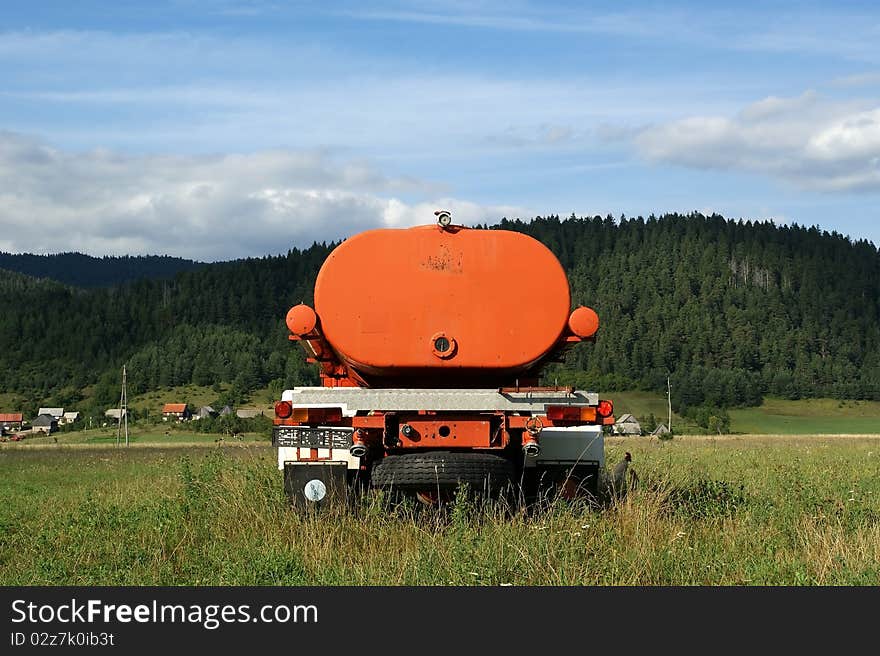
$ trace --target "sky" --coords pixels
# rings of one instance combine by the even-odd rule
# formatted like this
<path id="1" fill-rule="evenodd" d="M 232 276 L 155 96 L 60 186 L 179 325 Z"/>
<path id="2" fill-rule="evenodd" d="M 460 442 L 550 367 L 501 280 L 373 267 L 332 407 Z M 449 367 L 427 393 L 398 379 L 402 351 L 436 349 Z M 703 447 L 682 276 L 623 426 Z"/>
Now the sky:
<path id="1" fill-rule="evenodd" d="M 167 254 L 207 261 L 274 254 L 378 227 L 401 227 L 433 222 L 435 208 L 450 209 L 457 224 L 494 223 L 503 217 L 641 215 L 698 211 L 732 218 L 812 225 L 880 244 L 880 6 L 872 2 L 635 2 L 422 1 L 297 3 L 277 0 L 3 1 L 0 13 L 0 251 L 41 253 L 79 251 L 94 255 Z"/>

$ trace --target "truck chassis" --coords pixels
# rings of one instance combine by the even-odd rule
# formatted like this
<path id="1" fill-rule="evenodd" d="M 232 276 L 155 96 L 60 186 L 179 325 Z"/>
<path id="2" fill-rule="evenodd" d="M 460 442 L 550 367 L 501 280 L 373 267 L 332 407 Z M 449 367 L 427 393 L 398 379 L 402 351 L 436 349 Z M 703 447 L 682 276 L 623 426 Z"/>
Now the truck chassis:
<path id="1" fill-rule="evenodd" d="M 284 489 L 295 507 L 319 507 L 345 501 L 357 490 L 370 487 L 414 495 L 428 504 L 448 499 L 460 483 L 467 483 L 475 492 L 495 495 L 511 489 L 522 499 L 531 500 L 547 494 L 570 498 L 584 494 L 596 494 L 600 471 L 605 467 L 603 425 L 613 421 L 611 402 L 600 401 L 597 394 L 565 388 L 461 389 L 381 389 L 346 387 L 302 387 L 285 391 L 277 407 L 272 441 L 278 449 L 278 469 L 284 472 Z"/>

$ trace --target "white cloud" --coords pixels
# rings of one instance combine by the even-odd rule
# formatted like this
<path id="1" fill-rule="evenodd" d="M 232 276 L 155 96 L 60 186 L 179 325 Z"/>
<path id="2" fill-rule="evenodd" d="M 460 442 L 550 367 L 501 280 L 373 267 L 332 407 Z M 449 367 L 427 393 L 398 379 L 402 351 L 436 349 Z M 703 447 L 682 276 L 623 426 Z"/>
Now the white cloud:
<path id="1" fill-rule="evenodd" d="M 501 79 L 470 74 L 437 74 L 345 77 L 331 83 L 307 81 L 271 89 L 258 82 L 229 81 L 166 86 L 67 90 L 0 90 L 0 102 L 40 104 L 43 112 L 67 112 L 74 118 L 81 115 L 109 116 L 106 123 L 59 121 L 37 124 L 40 131 L 71 143 L 111 142 L 127 147 L 147 147 L 156 141 L 173 142 L 176 148 L 203 149 L 206 143 L 235 148 L 283 142 L 307 148 L 324 146 L 384 153 L 460 156 L 464 150 L 475 151 L 499 148 L 566 148 L 588 136 L 594 125 L 608 117 L 639 123 L 658 116 L 672 116 L 694 105 L 680 94 L 670 101 L 668 85 L 660 83 L 637 85 L 607 84 L 598 79 L 580 78 L 568 80 Z M 715 110 L 729 105 L 724 101 L 700 105 Z M 537 103 L 534 98 L 553 98 L 553 103 Z M 136 117 L 136 125 L 129 129 L 130 116 Z"/>
<path id="2" fill-rule="evenodd" d="M 520 7 L 513 10 L 506 4 L 493 7 L 475 7 L 467 3 L 456 7 L 428 7 L 424 10 L 416 10 L 392 8 L 382 9 L 360 9 L 339 13 L 353 19 L 375 21 L 433 24 L 487 29 L 512 32 L 539 32 L 589 34 L 604 34 L 645 37 L 658 35 L 657 18 L 668 18 L 669 14 L 637 13 L 609 13 L 605 14 L 576 12 L 552 12 L 555 18 L 547 19 L 548 12 L 535 8 Z"/>
<path id="3" fill-rule="evenodd" d="M 168 149 L 179 152 L 263 150 L 281 145 L 295 150 L 324 147 L 382 157 L 394 156 L 463 159 L 507 149 L 569 149 L 589 135 L 598 121 L 613 119 L 637 124 L 670 118 L 696 105 L 705 113 L 730 109 L 731 80 L 707 80 L 698 71 L 637 81 L 597 66 L 553 67 L 538 71 L 486 71 L 484 65 L 428 64 L 417 56 L 394 56 L 394 51 L 354 50 L 355 46 L 309 36 L 279 42 L 276 35 L 260 40 L 252 34 L 220 35 L 212 32 L 124 33 L 67 30 L 0 32 L 0 109 L 0 115 L 10 129 L 47 136 L 54 143 L 87 148 L 99 143 L 130 150 Z M 698 84 L 704 97 L 697 99 L 687 93 Z"/>
<path id="4" fill-rule="evenodd" d="M 811 138 L 807 146 L 808 154 L 817 159 L 833 161 L 838 160 L 875 160 L 880 154 L 880 108 L 851 114 L 833 122 Z"/>
<path id="5" fill-rule="evenodd" d="M 433 210 L 439 207 L 449 208 L 460 223 L 493 222 L 504 216 L 525 216 L 522 208 L 482 205 L 454 198 L 434 197 L 434 187 L 417 181 L 384 177 L 376 168 L 365 162 L 338 162 L 321 153 L 279 151 L 211 156 L 128 156 L 103 149 L 80 153 L 59 150 L 40 141 L 10 133 L 0 133 L 0 249 L 15 252 L 55 252 L 76 250 L 92 254 L 163 253 L 206 260 L 224 259 L 282 252 L 293 246 L 343 238 L 360 230 L 377 227 L 402 227 L 434 221 Z M 402 201 L 401 196 L 422 197 L 416 202 Z"/>
<path id="6" fill-rule="evenodd" d="M 371 3 L 369 8 L 362 7 L 363 2 L 342 14 L 358 20 L 454 26 L 512 32 L 558 33 L 562 35 L 583 34 L 637 40 L 641 43 L 694 44 L 706 48 L 766 53 L 799 53 L 834 57 L 876 63 L 880 61 L 876 45 L 880 30 L 874 13 L 854 11 L 844 8 L 803 9 L 795 13 L 771 6 L 751 8 L 715 8 L 708 3 L 697 10 L 666 3 L 661 7 L 646 6 L 609 11 L 590 7 L 583 3 L 547 10 L 546 4 L 534 2 L 452 2 L 442 0 L 415 5 L 411 2 Z"/>
<path id="7" fill-rule="evenodd" d="M 838 77 L 832 80 L 832 85 L 839 87 L 851 87 L 874 86 L 880 85 L 880 72 L 863 73 L 854 74 Z"/>
<path id="8" fill-rule="evenodd" d="M 825 191 L 880 191 L 880 107 L 872 106 L 866 101 L 833 101 L 810 91 L 797 97 L 787 98 L 769 97 L 747 106 L 734 116 L 693 116 L 645 128 L 635 135 L 634 142 L 641 154 L 649 160 L 696 168 L 737 170 L 764 174 L 785 180 L 803 188 Z"/>

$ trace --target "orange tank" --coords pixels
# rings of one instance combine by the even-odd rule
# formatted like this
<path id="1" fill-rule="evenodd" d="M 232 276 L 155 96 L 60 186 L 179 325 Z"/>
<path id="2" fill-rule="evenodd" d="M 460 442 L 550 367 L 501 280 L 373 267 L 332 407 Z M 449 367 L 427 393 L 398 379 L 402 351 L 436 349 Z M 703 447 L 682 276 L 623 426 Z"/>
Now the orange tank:
<path id="1" fill-rule="evenodd" d="M 370 230 L 347 239 L 328 256 L 315 283 L 315 313 L 302 305 L 292 309 L 287 320 L 295 339 L 303 339 L 311 355 L 324 363 L 325 376 L 349 379 L 347 383 L 375 387 L 457 387 L 513 385 L 519 376 L 527 376 L 568 343 L 592 338 L 599 326 L 595 312 L 584 307 L 571 312 L 569 285 L 563 268 L 550 250 L 533 238 L 517 232 L 433 225 L 413 228 Z"/>

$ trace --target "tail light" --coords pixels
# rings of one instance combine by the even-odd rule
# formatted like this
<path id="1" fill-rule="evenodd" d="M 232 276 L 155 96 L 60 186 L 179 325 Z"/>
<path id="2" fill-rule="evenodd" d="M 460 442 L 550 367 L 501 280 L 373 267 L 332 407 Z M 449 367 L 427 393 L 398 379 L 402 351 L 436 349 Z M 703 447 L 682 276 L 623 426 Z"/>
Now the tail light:
<path id="1" fill-rule="evenodd" d="M 298 422 L 308 424 L 330 424 L 342 422 L 342 410 L 340 407 L 318 408 L 296 408 L 292 410 L 292 419 Z"/>
<path id="2" fill-rule="evenodd" d="M 287 419 L 292 415 L 293 411 L 292 404 L 288 401 L 280 401 L 275 404 L 275 414 L 277 418 L 283 419 Z"/>
<path id="3" fill-rule="evenodd" d="M 597 407 L 597 412 L 600 417 L 609 417 L 613 415 L 614 410 L 613 403 L 609 400 L 600 400 L 600 401 Z"/>
<path id="4" fill-rule="evenodd" d="M 595 422 L 597 417 L 597 412 L 596 408 L 583 406 L 559 406 L 551 405 L 546 407 L 545 414 L 549 420 L 557 422 Z"/>

